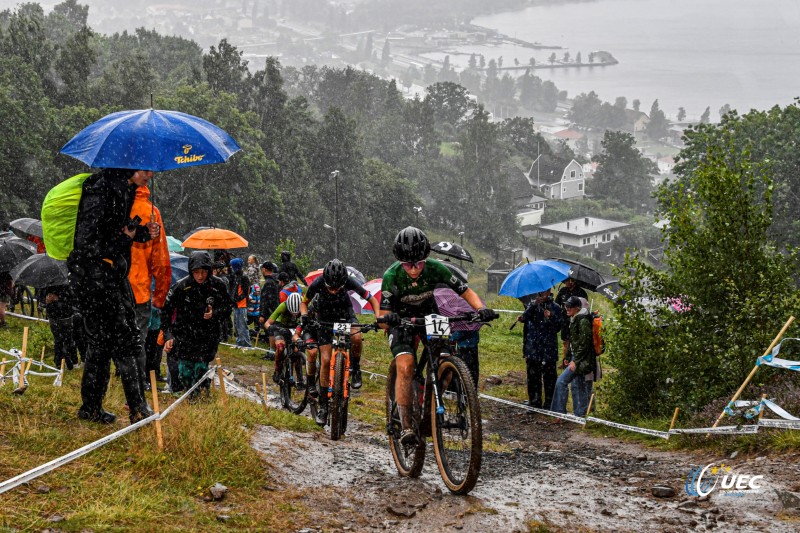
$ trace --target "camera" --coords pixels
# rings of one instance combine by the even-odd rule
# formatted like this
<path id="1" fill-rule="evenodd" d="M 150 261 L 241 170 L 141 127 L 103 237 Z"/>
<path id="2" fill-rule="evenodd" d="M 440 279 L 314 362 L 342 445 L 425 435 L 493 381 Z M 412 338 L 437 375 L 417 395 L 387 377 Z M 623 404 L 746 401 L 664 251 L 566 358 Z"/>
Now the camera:
<path id="1" fill-rule="evenodd" d="M 140 216 L 136 215 L 136 216 L 129 220 L 127 224 L 127 229 L 130 231 L 135 231 L 140 224 L 142 220 Z"/>

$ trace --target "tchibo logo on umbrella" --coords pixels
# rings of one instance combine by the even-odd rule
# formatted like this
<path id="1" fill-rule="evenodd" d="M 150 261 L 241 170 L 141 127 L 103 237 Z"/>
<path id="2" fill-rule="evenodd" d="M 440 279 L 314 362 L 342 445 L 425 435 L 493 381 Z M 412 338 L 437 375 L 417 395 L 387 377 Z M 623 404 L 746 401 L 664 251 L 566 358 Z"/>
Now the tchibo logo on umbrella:
<path id="1" fill-rule="evenodd" d="M 184 156 L 178 156 L 174 158 L 175 162 L 178 164 L 184 164 L 197 162 L 202 161 L 206 154 L 199 155 L 195 154 L 191 155 L 188 155 L 192 148 L 192 145 L 187 144 L 182 147 L 183 149 Z"/>

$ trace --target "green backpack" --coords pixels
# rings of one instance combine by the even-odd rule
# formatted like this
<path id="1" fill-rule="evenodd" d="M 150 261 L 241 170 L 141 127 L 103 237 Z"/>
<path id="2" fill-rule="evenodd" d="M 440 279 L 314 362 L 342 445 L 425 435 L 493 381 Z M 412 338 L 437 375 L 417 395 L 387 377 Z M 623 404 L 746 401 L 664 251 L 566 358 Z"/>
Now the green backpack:
<path id="1" fill-rule="evenodd" d="M 89 173 L 82 173 L 74 176 L 54 186 L 47 194 L 42 204 L 41 215 L 44 242 L 48 255 L 58 260 L 66 260 L 74 246 L 74 237 L 77 219 L 78 209 L 82 194 L 84 181 L 93 174 Z"/>

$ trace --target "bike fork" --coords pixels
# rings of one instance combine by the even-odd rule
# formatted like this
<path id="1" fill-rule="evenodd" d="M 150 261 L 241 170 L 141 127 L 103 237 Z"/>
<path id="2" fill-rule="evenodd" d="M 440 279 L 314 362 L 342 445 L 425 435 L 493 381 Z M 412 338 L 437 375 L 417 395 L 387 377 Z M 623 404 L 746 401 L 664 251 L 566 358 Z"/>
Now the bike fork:
<path id="1" fill-rule="evenodd" d="M 445 413 L 445 409 L 441 401 L 439 390 L 439 385 L 437 377 L 438 364 L 434 362 L 432 357 L 429 355 L 430 360 L 431 376 L 431 381 L 433 388 L 433 394 L 436 404 L 436 411 L 437 415 L 442 415 Z"/>

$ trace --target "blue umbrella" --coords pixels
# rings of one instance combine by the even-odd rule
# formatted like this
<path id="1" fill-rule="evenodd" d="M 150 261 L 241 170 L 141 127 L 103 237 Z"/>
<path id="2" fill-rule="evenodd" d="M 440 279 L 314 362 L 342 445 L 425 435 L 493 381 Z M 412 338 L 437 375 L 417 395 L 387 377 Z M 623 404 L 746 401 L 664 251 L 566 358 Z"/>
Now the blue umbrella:
<path id="1" fill-rule="evenodd" d="M 61 153 L 75 158 L 94 168 L 120 168 L 159 171 L 224 162 L 240 148 L 233 138 L 214 124 L 195 116 L 175 111 L 146 109 L 112 113 L 89 125 L 76 135 L 61 149 Z"/>
<path id="2" fill-rule="evenodd" d="M 499 294 L 518 298 L 524 296 L 547 290 L 568 277 L 570 266 L 553 260 L 539 260 L 522 265 L 510 272 L 504 281 L 500 289 Z"/>
<path id="3" fill-rule="evenodd" d="M 172 275 L 171 284 L 175 284 L 179 280 L 189 275 L 188 262 L 188 257 L 176 253 L 170 252 L 170 259 Z"/>

